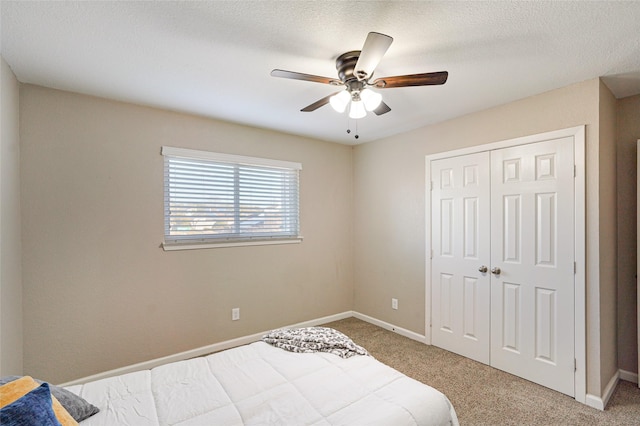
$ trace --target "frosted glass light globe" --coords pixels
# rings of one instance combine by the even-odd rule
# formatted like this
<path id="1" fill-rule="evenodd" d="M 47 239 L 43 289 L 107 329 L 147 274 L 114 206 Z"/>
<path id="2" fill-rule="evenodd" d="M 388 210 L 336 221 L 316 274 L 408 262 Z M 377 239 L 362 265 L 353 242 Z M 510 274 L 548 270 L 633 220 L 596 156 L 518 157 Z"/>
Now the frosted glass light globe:
<path id="1" fill-rule="evenodd" d="M 335 95 L 330 98 L 330 103 L 336 112 L 340 113 L 344 112 L 351 98 L 350 94 L 345 90 Z"/>
<path id="2" fill-rule="evenodd" d="M 349 115 L 349 117 L 353 119 L 357 119 L 362 118 L 366 116 L 366 112 L 364 104 L 364 102 L 360 100 L 352 100 Z"/>
<path id="3" fill-rule="evenodd" d="M 360 92 L 360 96 L 362 100 L 367 111 L 373 111 L 379 106 L 382 101 L 382 97 L 380 94 L 369 89 L 365 89 Z"/>

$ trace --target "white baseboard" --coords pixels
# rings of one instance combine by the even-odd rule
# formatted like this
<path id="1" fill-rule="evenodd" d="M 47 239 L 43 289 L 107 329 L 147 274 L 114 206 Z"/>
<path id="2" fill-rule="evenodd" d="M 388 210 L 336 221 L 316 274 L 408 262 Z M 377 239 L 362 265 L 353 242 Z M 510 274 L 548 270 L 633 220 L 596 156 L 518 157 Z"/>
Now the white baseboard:
<path id="1" fill-rule="evenodd" d="M 619 377 L 622 381 L 623 380 L 638 384 L 639 382 L 639 378 L 638 373 L 635 373 L 627 371 L 620 369 L 619 372 Z"/>
<path id="2" fill-rule="evenodd" d="M 604 390 L 602 398 L 594 395 L 588 394 L 586 396 L 586 405 L 599 410 L 604 410 L 614 392 L 617 385 L 620 379 L 620 371 L 616 371 L 616 372 L 610 380 Z"/>
<path id="3" fill-rule="evenodd" d="M 81 384 L 97 380 L 115 376 L 153 368 L 167 363 L 179 361 L 201 356 L 243 345 L 252 343 L 261 340 L 259 339 L 270 330 L 266 330 L 262 332 L 217 343 L 175 354 L 111 370 L 71 381 L 58 385 L 63 387 Z M 285 327 L 308 327 L 315 326 L 355 316 L 351 310 L 341 313 L 319 318 L 295 324 L 282 326 Z"/>
<path id="4" fill-rule="evenodd" d="M 601 398 L 587 393 L 586 400 L 586 405 L 601 410 L 605 409 L 619 382 L 619 380 L 625 380 L 634 383 L 638 383 L 638 374 L 626 371 L 621 369 L 616 372 L 607 385 L 603 393 L 603 397 Z"/>
<path id="5" fill-rule="evenodd" d="M 411 331 L 394 325 L 377 319 L 361 313 L 354 311 L 353 316 L 358 319 L 365 321 L 380 327 L 397 333 L 403 336 L 420 342 L 426 344 L 426 336 Z"/>
<path id="6" fill-rule="evenodd" d="M 585 401 L 585 405 L 589 406 L 596 409 L 603 411 L 604 409 L 604 405 L 603 401 L 600 397 L 594 396 L 596 395 L 587 394 L 586 397 Z"/>

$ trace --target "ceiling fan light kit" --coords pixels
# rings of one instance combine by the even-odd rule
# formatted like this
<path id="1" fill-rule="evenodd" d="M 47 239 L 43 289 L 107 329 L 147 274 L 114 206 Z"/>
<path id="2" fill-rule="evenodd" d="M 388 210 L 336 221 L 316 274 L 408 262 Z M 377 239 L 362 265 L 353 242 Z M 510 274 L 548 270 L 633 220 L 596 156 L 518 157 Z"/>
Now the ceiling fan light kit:
<path id="1" fill-rule="evenodd" d="M 271 75 L 275 77 L 300 80 L 332 85 L 340 85 L 345 86 L 345 90 L 325 97 L 301 109 L 302 112 L 311 112 L 329 103 L 336 112 L 343 113 L 349 105 L 349 118 L 358 119 L 366 116 L 367 111 L 371 111 L 380 116 L 392 110 L 382 99 L 382 95 L 368 88 L 370 86 L 379 89 L 402 87 L 432 85 L 440 85 L 446 82 L 448 75 L 446 71 L 398 76 L 380 78 L 372 80 L 375 69 L 393 41 L 392 37 L 376 32 L 369 32 L 361 51 L 349 51 L 339 56 L 336 60 L 336 67 L 339 79 L 325 77 L 277 69 L 272 70 Z"/>
<path id="2" fill-rule="evenodd" d="M 382 96 L 369 89 L 364 89 L 361 91 L 352 91 L 344 90 L 330 97 L 329 102 L 333 109 L 339 113 L 343 113 L 348 105 L 350 106 L 349 111 L 349 117 L 353 119 L 357 119 L 365 117 L 367 111 L 374 111 L 380 104 L 382 100 Z"/>

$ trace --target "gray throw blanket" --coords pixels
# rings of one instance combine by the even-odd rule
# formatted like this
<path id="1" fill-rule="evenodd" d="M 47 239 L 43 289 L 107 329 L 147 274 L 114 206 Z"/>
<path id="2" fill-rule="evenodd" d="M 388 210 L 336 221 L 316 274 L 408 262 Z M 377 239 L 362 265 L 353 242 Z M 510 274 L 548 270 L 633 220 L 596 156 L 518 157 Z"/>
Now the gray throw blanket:
<path id="1" fill-rule="evenodd" d="M 343 358 L 348 358 L 357 355 L 369 355 L 365 349 L 355 343 L 348 337 L 342 333 L 334 329 L 323 327 L 307 327 L 303 328 L 295 328 L 291 329 L 285 328 L 274 330 L 262 337 L 263 341 L 279 348 L 294 352 L 301 353 L 324 352 L 335 354 Z"/>

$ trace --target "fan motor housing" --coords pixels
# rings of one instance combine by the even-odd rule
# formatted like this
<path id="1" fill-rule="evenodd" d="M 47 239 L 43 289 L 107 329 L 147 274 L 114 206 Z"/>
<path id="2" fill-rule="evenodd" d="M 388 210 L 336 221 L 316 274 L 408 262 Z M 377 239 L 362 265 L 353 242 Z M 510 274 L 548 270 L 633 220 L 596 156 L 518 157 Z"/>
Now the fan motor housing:
<path id="1" fill-rule="evenodd" d="M 336 60 L 336 68 L 338 72 L 338 76 L 343 83 L 346 83 L 351 80 L 357 80 L 354 70 L 358 60 L 361 51 L 349 51 L 339 56 Z"/>

